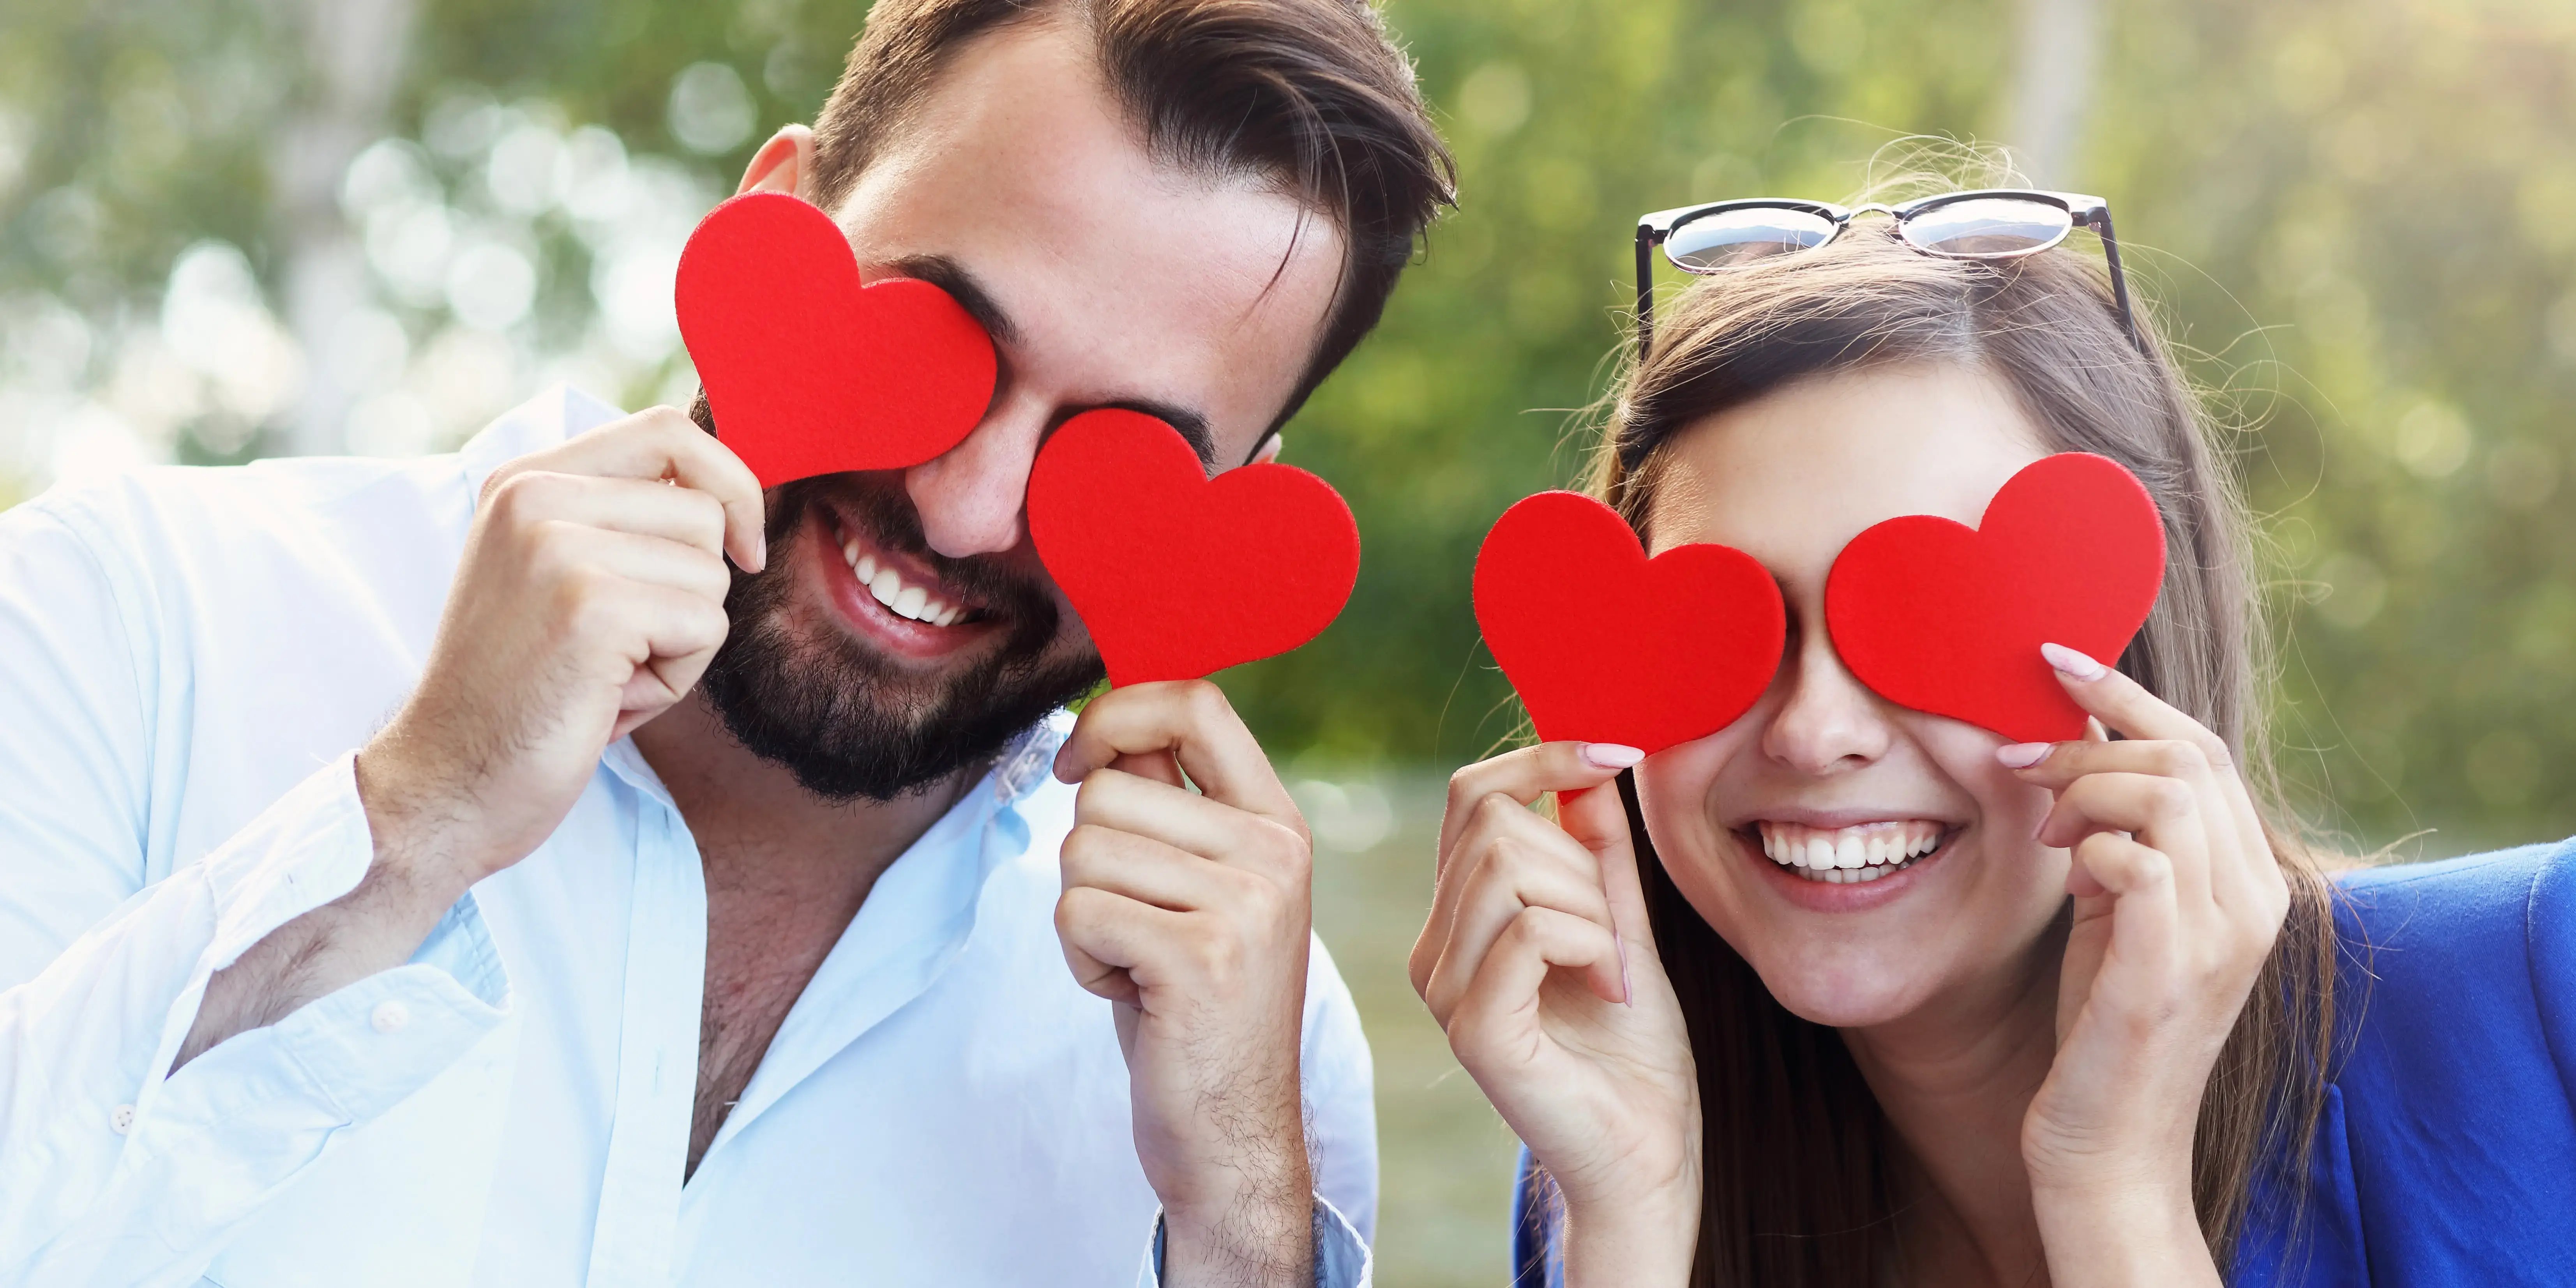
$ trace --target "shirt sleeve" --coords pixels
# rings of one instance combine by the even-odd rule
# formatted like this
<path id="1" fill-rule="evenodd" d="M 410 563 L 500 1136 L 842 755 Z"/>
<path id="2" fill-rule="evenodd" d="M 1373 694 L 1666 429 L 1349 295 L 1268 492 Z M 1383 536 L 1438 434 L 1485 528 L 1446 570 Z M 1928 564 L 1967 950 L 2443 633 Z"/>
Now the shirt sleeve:
<path id="1" fill-rule="evenodd" d="M 0 822 L 0 1070 L 0 1279 L 17 1285 L 191 1282 L 233 1229 L 318 1157 L 337 1132 L 380 1114 L 452 1064 L 506 1018 L 507 980 L 470 895 L 458 903 L 408 964 L 351 985 L 267 1027 L 238 1035 L 171 1073 L 211 976 L 280 925 L 353 889 L 374 857 L 349 754 L 317 771 L 221 846 L 156 883 L 142 885 L 149 732 L 137 674 L 137 648 L 102 565 L 63 524 L 30 505 L 0 524 Z"/>
<path id="2" fill-rule="evenodd" d="M 1310 944 L 1310 961 L 1301 1055 L 1301 1077 L 1311 1165 L 1319 1198 L 1342 1216 L 1364 1245 L 1373 1241 L 1378 1194 L 1378 1166 L 1372 1058 L 1352 995 L 1319 937 Z"/>
<path id="3" fill-rule="evenodd" d="M 1319 1197 L 1315 1201 L 1312 1217 L 1315 1288 L 1370 1288 L 1373 1276 L 1370 1249 L 1353 1224 L 1329 1202 Z M 1148 1250 L 1138 1277 L 1138 1288 L 1161 1288 L 1166 1230 L 1162 1215 L 1158 1211 Z"/>

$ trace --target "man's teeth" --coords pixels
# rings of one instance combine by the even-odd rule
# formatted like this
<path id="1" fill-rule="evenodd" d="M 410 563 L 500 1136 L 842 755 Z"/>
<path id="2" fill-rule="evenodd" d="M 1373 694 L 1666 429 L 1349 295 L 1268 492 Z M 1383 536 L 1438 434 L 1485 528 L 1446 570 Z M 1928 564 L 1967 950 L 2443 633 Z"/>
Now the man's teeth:
<path id="1" fill-rule="evenodd" d="M 1765 855 L 1804 879 L 1833 883 L 1871 882 L 1907 866 L 1940 846 L 1944 830 L 1941 823 L 1922 820 L 1879 822 L 1838 829 L 1825 829 L 1768 820 L 1757 823 Z"/>
<path id="2" fill-rule="evenodd" d="M 880 566 L 871 554 L 865 553 L 856 538 L 844 541 L 843 552 L 856 578 L 882 604 L 897 615 L 941 627 L 951 625 L 966 613 L 964 607 L 934 599 L 921 587 L 905 583 L 892 566 Z"/>

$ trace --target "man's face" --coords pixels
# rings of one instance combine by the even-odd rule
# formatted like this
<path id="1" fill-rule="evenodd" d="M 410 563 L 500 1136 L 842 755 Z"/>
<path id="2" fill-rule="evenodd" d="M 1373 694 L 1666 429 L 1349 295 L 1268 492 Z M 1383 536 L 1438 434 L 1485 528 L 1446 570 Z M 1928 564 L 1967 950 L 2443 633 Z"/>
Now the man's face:
<path id="1" fill-rule="evenodd" d="M 1149 411 L 1181 429 L 1213 471 L 1244 463 L 1300 378 L 1326 318 L 1344 250 L 1338 231 L 1258 176 L 1214 177 L 1180 170 L 1153 157 L 1101 78 L 1088 34 L 1043 21 L 1000 30 L 966 46 L 832 214 L 851 240 L 864 277 L 916 276 L 942 284 L 986 324 L 1000 357 L 994 399 L 979 426 L 951 452 L 910 470 L 825 476 L 771 492 L 769 569 L 735 579 L 732 634 L 703 682 L 733 735 L 823 796 L 886 798 L 926 786 L 996 751 L 1008 738 L 1097 682 L 1100 662 L 1087 634 L 1029 546 L 1023 514 L 1029 470 L 1047 434 L 1079 412 L 1108 405 Z M 792 185 L 815 196 L 789 134 L 756 159 L 745 188 Z"/>

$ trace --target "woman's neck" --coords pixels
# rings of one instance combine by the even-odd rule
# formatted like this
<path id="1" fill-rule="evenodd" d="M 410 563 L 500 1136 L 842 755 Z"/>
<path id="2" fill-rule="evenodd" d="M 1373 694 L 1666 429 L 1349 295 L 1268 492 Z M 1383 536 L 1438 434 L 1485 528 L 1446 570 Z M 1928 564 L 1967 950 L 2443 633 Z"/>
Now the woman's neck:
<path id="1" fill-rule="evenodd" d="M 1911 1284 L 1977 1283 L 2046 1285 L 2048 1278 L 2020 1143 L 2023 1119 L 2055 1056 L 2055 1001 L 2064 944 L 2062 927 L 2045 936 L 2006 969 L 1888 1024 L 1841 1032 L 1906 1156 L 1891 1168 L 1899 1239 Z"/>

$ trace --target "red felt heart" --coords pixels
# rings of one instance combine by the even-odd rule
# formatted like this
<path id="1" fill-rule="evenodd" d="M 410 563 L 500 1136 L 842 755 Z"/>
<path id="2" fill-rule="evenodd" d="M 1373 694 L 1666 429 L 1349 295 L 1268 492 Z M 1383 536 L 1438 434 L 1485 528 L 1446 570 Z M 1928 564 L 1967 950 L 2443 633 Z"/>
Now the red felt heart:
<path id="1" fill-rule="evenodd" d="M 1932 515 L 1901 516 L 1872 526 L 1846 545 L 1831 569 L 1824 597 L 1828 630 L 1846 667 L 1873 690 L 1899 705 L 1970 722 L 2018 741 L 2058 741 L 2082 737 L 2087 714 L 2068 697 L 2039 650 L 2052 641 L 2110 663 L 2121 655 L 2158 598 L 2166 551 L 2158 512 L 2143 485 L 2119 464 L 2098 455 L 2064 452 L 2019 470 L 1992 499 L 1975 529 Z"/>
<path id="2" fill-rule="evenodd" d="M 1197 455 L 1175 430 L 1152 416 L 1106 408 L 1077 416 L 1052 434 L 1033 467 L 1027 502 L 1029 532 L 1041 559 L 1086 625 L 1115 685 L 1195 677 L 1295 648 L 1321 632 L 1339 613 L 1355 583 L 1359 560 L 1359 534 L 1348 507 L 1328 484 L 1308 472 L 1280 464 L 1250 464 L 1208 479 Z"/>
<path id="3" fill-rule="evenodd" d="M 713 210 L 691 235 L 680 260 L 675 295 L 678 323 L 724 442 L 750 466 L 764 488 L 828 472 L 905 468 L 935 458 L 963 439 L 980 420 L 991 398 L 996 372 L 995 350 L 981 326 L 944 289 L 920 280 L 890 279 L 863 285 L 852 249 L 838 227 L 819 209 L 788 193 L 762 192 L 735 197 Z"/>
<path id="4" fill-rule="evenodd" d="M 1681 545 L 1648 560 L 1636 533 L 1609 507 L 1576 493 L 1553 491 L 1525 498 L 1507 510 L 1486 535 L 1472 582 L 1476 615 L 1486 643 L 1528 709 L 1541 739 L 1623 743 L 1652 752 L 1717 731 L 1741 716 L 1763 692 L 1779 664 L 1785 639 L 1785 610 L 1775 581 L 1757 561 L 1737 549 L 1715 544 Z"/>

